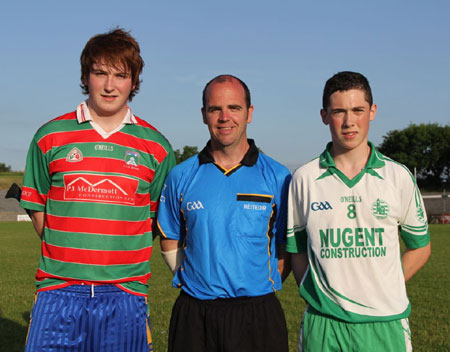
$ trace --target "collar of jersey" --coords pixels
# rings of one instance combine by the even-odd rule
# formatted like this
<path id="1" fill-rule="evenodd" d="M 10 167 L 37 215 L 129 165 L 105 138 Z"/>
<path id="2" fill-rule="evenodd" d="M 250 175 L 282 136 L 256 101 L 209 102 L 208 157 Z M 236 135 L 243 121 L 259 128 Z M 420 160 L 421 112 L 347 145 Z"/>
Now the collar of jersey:
<path id="1" fill-rule="evenodd" d="M 319 164 L 321 168 L 326 168 L 327 170 L 320 176 L 316 179 L 321 179 L 328 176 L 335 174 L 350 188 L 357 184 L 362 177 L 367 173 L 378 178 L 382 179 L 382 177 L 377 173 L 375 169 L 383 167 L 385 164 L 383 155 L 377 151 L 375 145 L 369 141 L 368 143 L 371 149 L 371 151 L 368 162 L 362 171 L 351 180 L 337 168 L 331 155 L 332 142 L 328 143 L 324 152 L 320 156 Z"/>
<path id="2" fill-rule="evenodd" d="M 255 165 L 258 159 L 259 152 L 257 148 L 253 139 L 247 139 L 249 145 L 249 149 L 246 153 L 241 161 L 238 165 L 252 166 Z M 208 142 L 201 152 L 200 152 L 198 156 L 200 164 L 215 163 L 214 159 L 210 152 L 211 141 Z"/>
<path id="3" fill-rule="evenodd" d="M 76 112 L 77 120 L 79 124 L 89 121 L 94 121 L 89 111 L 87 101 L 82 101 L 78 106 Z M 132 113 L 130 108 L 127 105 L 127 112 L 122 122 L 124 124 L 137 124 L 137 121 L 135 117 Z"/>

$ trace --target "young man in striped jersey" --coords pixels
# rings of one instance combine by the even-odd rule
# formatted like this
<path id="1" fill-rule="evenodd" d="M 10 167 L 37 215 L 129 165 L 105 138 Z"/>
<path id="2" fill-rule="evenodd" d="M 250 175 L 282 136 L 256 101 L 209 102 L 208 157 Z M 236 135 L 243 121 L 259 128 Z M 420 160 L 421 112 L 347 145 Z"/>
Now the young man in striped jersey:
<path id="1" fill-rule="evenodd" d="M 287 250 L 292 253 L 292 263 L 295 276 L 300 286 L 300 294 L 307 303 L 300 330 L 299 351 L 411 351 L 410 331 L 407 318 L 410 312 L 410 306 L 406 293 L 405 284 L 426 262 L 430 254 L 430 238 L 422 199 L 414 179 L 406 167 L 379 153 L 368 139 L 369 124 L 375 117 L 377 106 L 373 104 L 371 90 L 367 80 L 362 74 L 351 72 L 340 72 L 329 79 L 324 87 L 322 117 L 323 123 L 329 126 L 332 140 L 320 156 L 295 171 L 289 190 L 288 207 L 288 229 Z M 407 248 L 401 256 L 398 237 L 400 225 L 400 234 Z"/>
<path id="2" fill-rule="evenodd" d="M 87 43 L 81 55 L 81 86 L 88 99 L 80 104 L 75 111 L 53 119 L 39 129 L 32 140 L 28 154 L 22 194 L 21 205 L 30 210 L 35 229 L 42 241 L 41 258 L 36 276 L 37 292 L 31 316 L 25 351 L 151 351 L 152 345 L 147 303 L 148 281 L 150 274 L 149 260 L 152 250 L 152 222 L 157 210 L 158 200 L 165 177 L 176 161 L 170 144 L 153 126 L 133 114 L 127 104 L 139 90 L 143 62 L 138 43 L 130 34 L 119 28 L 106 33 L 94 36 Z"/>
<path id="3" fill-rule="evenodd" d="M 161 246 L 166 260 L 174 273 L 173 286 L 182 290 L 173 308 L 169 332 L 169 352 L 260 351 L 288 351 L 285 316 L 274 292 L 281 289 L 281 283 L 290 271 L 285 264 L 286 194 L 291 175 L 285 167 L 259 151 L 253 140 L 247 138 L 247 125 L 251 122 L 253 109 L 247 84 L 232 75 L 222 75 L 210 80 L 203 92 L 203 121 L 208 127 L 211 139 L 200 153 L 174 168 L 168 176 L 162 193 L 157 225 L 161 236 Z"/>

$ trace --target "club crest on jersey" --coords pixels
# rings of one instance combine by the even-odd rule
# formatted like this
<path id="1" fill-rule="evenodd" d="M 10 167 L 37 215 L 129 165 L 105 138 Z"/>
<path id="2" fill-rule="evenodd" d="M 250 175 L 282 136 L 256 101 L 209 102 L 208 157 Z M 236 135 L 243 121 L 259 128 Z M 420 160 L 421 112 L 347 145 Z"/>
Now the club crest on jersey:
<path id="1" fill-rule="evenodd" d="M 372 214 L 376 219 L 381 220 L 386 218 L 389 214 L 390 207 L 389 206 L 386 202 L 378 198 L 377 199 L 372 205 Z"/>
<path id="2" fill-rule="evenodd" d="M 139 165 L 139 161 L 140 157 L 139 153 L 135 151 L 127 150 L 125 153 L 125 161 L 126 165 L 133 168 L 137 168 Z"/>
<path id="3" fill-rule="evenodd" d="M 416 216 L 418 220 L 422 223 L 426 223 L 426 218 L 424 210 L 421 203 L 419 202 L 418 201 L 416 212 Z"/>
<path id="4" fill-rule="evenodd" d="M 311 210 L 316 211 L 329 210 L 333 209 L 331 205 L 328 201 L 323 201 L 325 202 L 312 202 L 311 205 Z"/>
<path id="5" fill-rule="evenodd" d="M 81 151 L 77 148 L 75 147 L 67 154 L 66 159 L 66 161 L 71 162 L 78 162 L 83 160 L 83 155 Z"/>

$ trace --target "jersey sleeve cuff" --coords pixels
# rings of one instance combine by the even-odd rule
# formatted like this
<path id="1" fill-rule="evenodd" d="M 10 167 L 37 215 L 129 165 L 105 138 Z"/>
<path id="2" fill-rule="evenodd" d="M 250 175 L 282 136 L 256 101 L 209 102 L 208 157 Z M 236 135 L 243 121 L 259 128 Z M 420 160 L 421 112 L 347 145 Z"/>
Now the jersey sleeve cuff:
<path id="1" fill-rule="evenodd" d="M 294 236 L 288 237 L 287 240 L 286 251 L 292 253 L 303 253 L 307 252 L 307 233 L 305 228 L 304 230 L 300 231 L 294 233 Z"/>
<path id="2" fill-rule="evenodd" d="M 401 232 L 401 236 L 404 242 L 406 247 L 409 249 L 415 249 L 425 247 L 430 241 L 430 234 L 428 229 L 427 228 L 426 233 L 419 235 L 412 234 L 402 229 Z"/>
<path id="3" fill-rule="evenodd" d="M 158 235 L 163 238 L 167 238 L 167 237 L 164 232 L 163 232 L 157 219 L 154 219 L 153 222 L 152 231 L 154 236 L 158 236 Z"/>
<path id="4" fill-rule="evenodd" d="M 45 205 L 40 204 L 27 201 L 23 200 L 20 201 L 20 206 L 24 209 L 26 209 L 36 211 L 45 211 Z"/>
<path id="5" fill-rule="evenodd" d="M 161 226 L 161 225 L 157 218 L 156 220 L 153 221 L 152 230 L 154 236 L 159 236 L 164 239 L 176 240 L 180 240 L 180 237 L 175 235 L 174 234 L 169 228 L 169 232 L 165 232 Z"/>

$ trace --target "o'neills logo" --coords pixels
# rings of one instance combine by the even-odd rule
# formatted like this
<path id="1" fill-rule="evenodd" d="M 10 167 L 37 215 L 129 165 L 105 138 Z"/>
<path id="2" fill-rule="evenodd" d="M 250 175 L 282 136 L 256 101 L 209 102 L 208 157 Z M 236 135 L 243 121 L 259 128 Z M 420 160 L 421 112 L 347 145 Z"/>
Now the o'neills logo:
<path id="1" fill-rule="evenodd" d="M 135 197 L 138 186 L 138 180 L 132 178 L 121 176 L 90 174 L 68 174 L 64 176 L 64 200 L 72 200 L 110 203 L 131 205 L 135 205 Z"/>

